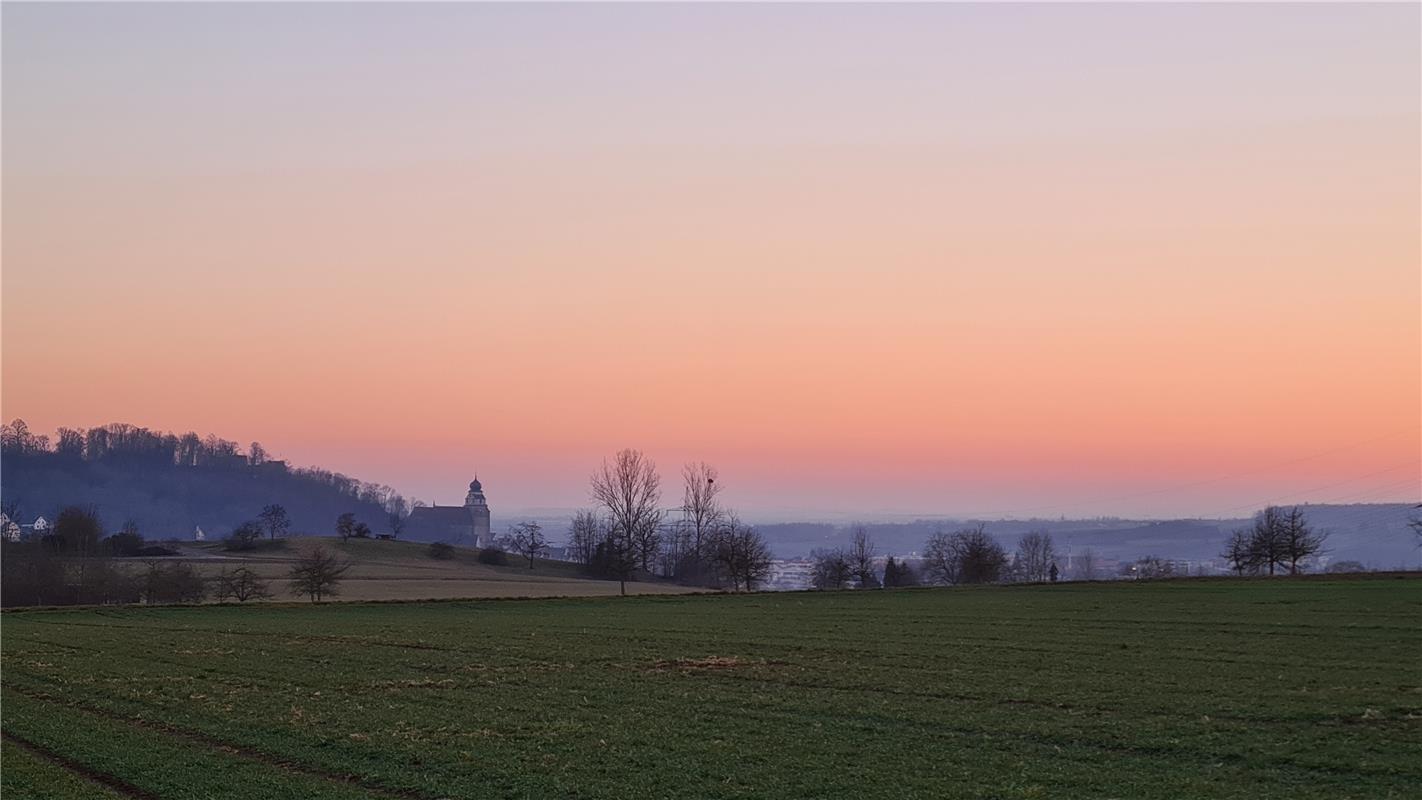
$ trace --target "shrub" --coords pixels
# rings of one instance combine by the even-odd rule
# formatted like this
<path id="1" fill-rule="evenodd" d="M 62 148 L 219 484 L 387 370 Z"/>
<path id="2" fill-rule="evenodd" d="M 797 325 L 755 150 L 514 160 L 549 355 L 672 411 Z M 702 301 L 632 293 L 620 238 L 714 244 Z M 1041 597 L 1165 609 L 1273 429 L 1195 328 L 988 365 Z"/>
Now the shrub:
<path id="1" fill-rule="evenodd" d="M 481 549 L 477 557 L 477 561 L 482 564 L 497 566 L 506 566 L 508 563 L 507 555 L 504 550 L 496 546 L 492 546 Z"/>
<path id="2" fill-rule="evenodd" d="M 145 540 L 136 531 L 124 530 L 103 540 L 111 555 L 122 557 L 127 556 L 142 555 L 145 548 Z"/>
<path id="3" fill-rule="evenodd" d="M 191 564 L 180 562 L 150 562 L 146 573 L 142 580 L 142 589 L 145 601 L 149 604 L 175 602 L 184 603 L 201 602 L 206 594 L 206 586 L 203 577 Z"/>
<path id="4" fill-rule="evenodd" d="M 1331 574 L 1341 574 L 1366 572 L 1367 570 L 1364 564 L 1355 560 L 1344 560 L 1328 565 L 1327 572 Z"/>
<path id="5" fill-rule="evenodd" d="M 448 560 L 453 559 L 455 555 L 453 546 L 444 542 L 434 542 L 429 545 L 428 551 L 428 555 L 432 558 L 439 560 Z"/>
<path id="6" fill-rule="evenodd" d="M 248 521 L 239 526 L 227 537 L 223 540 L 224 548 L 229 551 L 245 551 L 255 549 L 258 542 L 262 540 L 263 532 L 259 524 L 254 521 Z"/>

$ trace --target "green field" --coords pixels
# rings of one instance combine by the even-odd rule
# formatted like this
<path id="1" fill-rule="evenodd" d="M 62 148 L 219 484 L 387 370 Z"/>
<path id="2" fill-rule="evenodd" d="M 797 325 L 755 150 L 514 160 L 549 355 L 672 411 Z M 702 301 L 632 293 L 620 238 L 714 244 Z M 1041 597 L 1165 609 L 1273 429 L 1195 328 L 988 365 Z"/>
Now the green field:
<path id="1" fill-rule="evenodd" d="M 1422 796 L 1422 579 L 1200 581 L 905 591 L 452 602 L 36 611 L 3 614 L 3 797 L 316 798 L 552 798 L 1111 797 L 1374 798 Z"/>

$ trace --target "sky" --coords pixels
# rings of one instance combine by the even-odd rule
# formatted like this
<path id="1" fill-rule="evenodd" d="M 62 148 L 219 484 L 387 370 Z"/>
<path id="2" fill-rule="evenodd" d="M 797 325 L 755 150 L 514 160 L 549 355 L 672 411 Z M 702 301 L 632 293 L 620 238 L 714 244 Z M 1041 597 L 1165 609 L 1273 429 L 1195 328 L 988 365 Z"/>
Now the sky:
<path id="1" fill-rule="evenodd" d="M 749 515 L 1238 516 L 1269 502 L 1415 500 L 1422 496 L 1422 10 L 1413 5 L 750 5 L 4 4 L 3 13 L 3 244 L 0 413 L 38 430 L 119 422 L 260 442 L 277 456 L 385 483 L 424 500 L 457 504 L 476 471 L 495 510 L 587 506 L 587 475 L 617 448 L 639 447 L 660 464 L 673 506 L 680 463 L 702 459 L 719 467 L 727 501 Z"/>

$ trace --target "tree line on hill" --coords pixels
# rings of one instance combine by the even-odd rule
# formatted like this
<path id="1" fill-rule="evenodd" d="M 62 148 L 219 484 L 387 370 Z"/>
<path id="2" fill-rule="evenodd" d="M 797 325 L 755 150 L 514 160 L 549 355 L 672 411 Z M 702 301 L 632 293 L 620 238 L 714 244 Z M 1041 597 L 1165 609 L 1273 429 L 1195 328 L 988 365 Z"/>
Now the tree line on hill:
<path id="1" fill-rule="evenodd" d="M 276 502 L 287 510 L 289 530 L 305 533 L 327 530 L 331 519 L 346 512 L 373 529 L 398 531 L 413 504 L 391 487 L 316 468 L 295 468 L 272 458 L 259 442 L 250 443 L 245 452 L 235 443 L 212 435 L 170 433 L 119 423 L 85 429 L 59 428 L 54 438 L 32 432 L 22 419 L 0 426 L 0 475 L 6 500 L 28 521 L 41 514 L 51 518 L 60 508 L 77 503 L 97 507 L 111 528 L 131 519 L 159 538 L 192 538 L 196 527 L 214 531 L 230 531 L 249 519 L 249 509 Z"/>

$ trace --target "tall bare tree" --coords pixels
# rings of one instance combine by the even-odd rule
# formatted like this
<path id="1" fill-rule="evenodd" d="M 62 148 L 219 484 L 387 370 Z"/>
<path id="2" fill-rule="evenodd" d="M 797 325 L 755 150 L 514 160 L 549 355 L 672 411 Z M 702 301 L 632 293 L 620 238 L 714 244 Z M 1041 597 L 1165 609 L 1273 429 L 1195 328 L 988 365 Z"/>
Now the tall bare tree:
<path id="1" fill-rule="evenodd" d="M 569 552 L 572 560 L 586 565 L 591 563 L 597 547 L 604 539 L 605 524 L 593 510 L 579 510 L 575 515 L 569 528 Z"/>
<path id="2" fill-rule="evenodd" d="M 611 463 L 604 461 L 600 469 L 591 476 L 591 495 L 605 510 L 610 523 L 606 540 L 608 567 L 619 577 L 620 592 L 625 595 L 625 584 L 637 568 L 648 569 L 656 552 L 659 529 L 663 513 L 660 507 L 660 479 L 654 463 L 637 449 L 624 449 L 617 454 Z"/>
<path id="3" fill-rule="evenodd" d="M 960 565 L 957 551 L 952 534 L 940 530 L 931 535 L 925 546 L 922 566 L 924 574 L 930 582 L 946 585 L 953 585 L 958 583 Z"/>
<path id="4" fill-rule="evenodd" d="M 76 429 L 61 427 L 57 429 L 57 437 L 56 452 L 60 455 L 74 460 L 82 459 L 84 454 L 84 432 Z"/>
<path id="5" fill-rule="evenodd" d="M 862 589 L 879 588 L 881 585 L 874 568 L 875 547 L 865 526 L 859 525 L 853 529 L 850 546 L 846 554 L 852 576 Z"/>
<path id="6" fill-rule="evenodd" d="M 385 508 L 387 515 L 387 524 L 391 532 L 392 538 L 398 539 L 405 528 L 410 511 L 409 504 L 401 494 L 394 493 L 387 500 Z"/>
<path id="7" fill-rule="evenodd" d="M 705 555 L 708 541 L 726 515 L 716 499 L 723 488 L 716 482 L 719 476 L 715 468 L 703 462 L 691 462 L 682 468 L 683 485 L 683 514 L 690 539 L 690 549 L 699 556 Z"/>
<path id="8" fill-rule="evenodd" d="M 1257 569 L 1266 570 L 1273 577 L 1277 567 L 1282 566 L 1285 560 L 1284 549 L 1284 530 L 1286 523 L 1284 512 L 1279 507 L 1269 506 L 1256 515 L 1254 524 L 1250 537 L 1250 563 Z"/>
<path id="9" fill-rule="evenodd" d="M 722 572 L 729 579 L 733 592 L 743 587 L 748 591 L 752 590 L 757 582 L 763 581 L 769 574 L 772 559 L 769 548 L 761 535 L 752 527 L 744 524 L 734 514 L 726 514 L 706 549 L 712 552 L 714 560 Z"/>
<path id="10" fill-rule="evenodd" d="M 1278 537 L 1282 561 L 1288 565 L 1290 575 L 1297 575 L 1300 563 L 1309 558 L 1322 552 L 1326 534 L 1316 533 L 1308 524 L 1301 510 L 1297 507 L 1293 507 L 1283 514 Z"/>
<path id="11" fill-rule="evenodd" d="M 290 526 L 290 518 L 285 508 L 278 504 L 270 504 L 265 506 L 259 515 L 259 519 L 262 525 L 267 531 L 271 539 L 285 536 Z"/>
<path id="12" fill-rule="evenodd" d="M 715 544 L 713 536 L 710 544 L 704 547 L 709 552 L 701 553 L 695 552 L 691 523 L 684 519 L 664 520 L 659 536 L 660 544 L 657 559 L 661 576 L 686 580 L 694 576 L 700 578 L 706 567 L 712 566 L 715 558 Z"/>
<path id="13" fill-rule="evenodd" d="M 1253 571 L 1255 567 L 1250 534 L 1246 530 L 1238 529 L 1231 533 L 1230 538 L 1226 540 L 1224 549 L 1220 555 L 1231 563 L 1231 568 L 1240 576 Z"/>
<path id="14" fill-rule="evenodd" d="M 833 590 L 842 589 L 852 576 L 851 564 L 844 551 L 839 549 L 814 550 L 811 554 L 813 562 L 811 582 L 814 588 L 822 590 Z"/>
<path id="15" fill-rule="evenodd" d="M 1017 546 L 1017 566 L 1024 580 L 1032 582 L 1046 582 L 1049 578 L 1050 570 L 1056 556 L 1052 539 L 1048 532 L 1040 530 L 1026 533 L 1019 538 Z"/>

